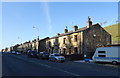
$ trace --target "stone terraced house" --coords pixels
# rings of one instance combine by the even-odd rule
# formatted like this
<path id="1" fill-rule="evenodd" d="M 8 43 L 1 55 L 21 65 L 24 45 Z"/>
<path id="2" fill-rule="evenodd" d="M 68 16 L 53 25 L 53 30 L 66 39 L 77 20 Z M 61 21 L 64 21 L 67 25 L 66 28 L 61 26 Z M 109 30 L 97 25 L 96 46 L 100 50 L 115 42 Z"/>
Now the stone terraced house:
<path id="1" fill-rule="evenodd" d="M 87 26 L 84 27 L 79 29 L 77 25 L 76 25 L 72 28 L 75 30 L 69 31 L 68 31 L 67 26 L 65 30 L 64 28 L 64 33 L 60 34 L 59 33 L 55 36 L 50 38 L 46 41 L 46 47 L 48 52 L 51 53 L 59 53 L 64 55 L 68 55 L 77 54 L 81 55 L 86 58 L 92 58 L 93 55 L 97 47 L 109 45 L 111 44 L 111 35 L 100 26 L 100 24 L 96 23 L 98 24 L 92 24 L 91 18 L 89 17 L 88 16 Z"/>
<path id="2" fill-rule="evenodd" d="M 20 51 L 25 53 L 29 52 L 27 51 L 30 50 L 40 52 L 46 51 L 46 40 L 50 38 L 48 37 L 41 39 L 38 38 L 31 41 L 26 42 L 22 44 L 19 46 L 18 45 L 18 49 L 17 47 L 18 51 Z"/>

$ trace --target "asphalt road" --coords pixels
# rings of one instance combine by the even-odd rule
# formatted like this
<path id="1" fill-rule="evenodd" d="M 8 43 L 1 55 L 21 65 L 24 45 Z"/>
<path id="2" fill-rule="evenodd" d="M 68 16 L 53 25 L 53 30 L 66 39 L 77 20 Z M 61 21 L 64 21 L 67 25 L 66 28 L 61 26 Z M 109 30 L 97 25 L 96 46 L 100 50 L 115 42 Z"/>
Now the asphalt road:
<path id="1" fill-rule="evenodd" d="M 118 68 L 114 67 L 112 67 L 100 65 L 88 63 L 79 63 L 71 61 L 67 61 L 63 63 L 53 62 L 47 60 L 43 60 L 34 58 L 29 58 L 25 55 L 16 55 L 3 53 L 2 56 L 2 74 L 3 78 L 5 76 L 70 76 L 68 77 L 73 76 L 78 76 L 76 77 L 83 76 L 102 76 L 106 77 L 109 76 L 109 78 L 113 76 L 117 77 L 118 75 L 119 77 L 120 72 Z"/>

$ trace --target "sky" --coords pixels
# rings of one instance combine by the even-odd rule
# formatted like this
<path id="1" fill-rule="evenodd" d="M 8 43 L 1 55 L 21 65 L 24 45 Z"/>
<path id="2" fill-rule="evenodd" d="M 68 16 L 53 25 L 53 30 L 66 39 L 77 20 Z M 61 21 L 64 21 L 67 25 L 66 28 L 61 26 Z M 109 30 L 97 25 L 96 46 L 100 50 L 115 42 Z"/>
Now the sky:
<path id="1" fill-rule="evenodd" d="M 56 35 L 58 33 L 63 33 L 66 26 L 67 26 L 69 31 L 72 30 L 74 25 L 78 25 L 79 28 L 85 27 L 88 16 L 90 16 L 92 21 L 93 21 L 93 24 L 100 23 L 104 23 L 103 25 L 101 26 L 104 27 L 110 25 L 115 24 L 118 19 L 118 3 L 116 2 L 2 2 L 2 47 L 0 47 L 0 51 L 3 48 L 9 47 L 14 45 L 17 44 L 23 43 L 30 40 L 30 41 L 38 37 L 39 34 L 40 39 L 47 37 L 51 37 Z M 105 24 L 104 22 L 106 22 Z"/>

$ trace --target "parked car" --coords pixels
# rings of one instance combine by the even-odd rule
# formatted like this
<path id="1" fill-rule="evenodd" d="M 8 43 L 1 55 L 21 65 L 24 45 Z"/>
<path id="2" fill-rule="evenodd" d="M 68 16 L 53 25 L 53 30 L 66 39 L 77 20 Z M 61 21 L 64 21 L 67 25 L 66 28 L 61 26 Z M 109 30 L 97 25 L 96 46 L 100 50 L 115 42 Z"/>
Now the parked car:
<path id="1" fill-rule="evenodd" d="M 11 52 L 6 52 L 9 54 L 11 54 Z"/>
<path id="2" fill-rule="evenodd" d="M 20 52 L 16 52 L 17 55 L 21 55 L 21 53 Z"/>
<path id="3" fill-rule="evenodd" d="M 37 51 L 29 51 L 28 56 L 29 57 L 33 57 L 38 58 L 38 54 Z"/>
<path id="4" fill-rule="evenodd" d="M 49 55 L 49 60 L 51 61 L 60 62 L 64 62 L 65 61 L 65 57 L 60 55 L 61 54 L 55 53 Z"/>
<path id="5" fill-rule="evenodd" d="M 16 54 L 16 52 L 14 51 L 10 52 L 13 54 Z"/>
<path id="6" fill-rule="evenodd" d="M 45 59 L 49 59 L 49 53 L 47 52 L 40 52 L 38 56 L 40 57 L 38 58 Z"/>

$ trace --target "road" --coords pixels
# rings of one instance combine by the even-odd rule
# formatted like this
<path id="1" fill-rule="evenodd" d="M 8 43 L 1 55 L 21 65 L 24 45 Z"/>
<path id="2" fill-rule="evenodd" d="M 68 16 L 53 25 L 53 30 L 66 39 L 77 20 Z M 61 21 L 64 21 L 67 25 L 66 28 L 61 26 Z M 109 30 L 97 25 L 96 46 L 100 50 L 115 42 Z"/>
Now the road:
<path id="1" fill-rule="evenodd" d="M 114 77 L 119 76 L 120 72 L 119 70 L 118 72 L 118 68 L 106 66 L 94 64 L 88 63 L 79 63 L 71 61 L 67 61 L 63 63 L 53 62 L 47 60 L 43 60 L 35 58 L 29 58 L 25 55 L 16 55 L 3 53 L 2 56 L 2 74 L 3 78 L 5 76 L 70 76 L 68 77 L 73 76 L 78 76 L 76 77 L 86 76 L 105 76 L 105 77 L 109 76 L 109 78 L 114 76 L 116 76 Z"/>

